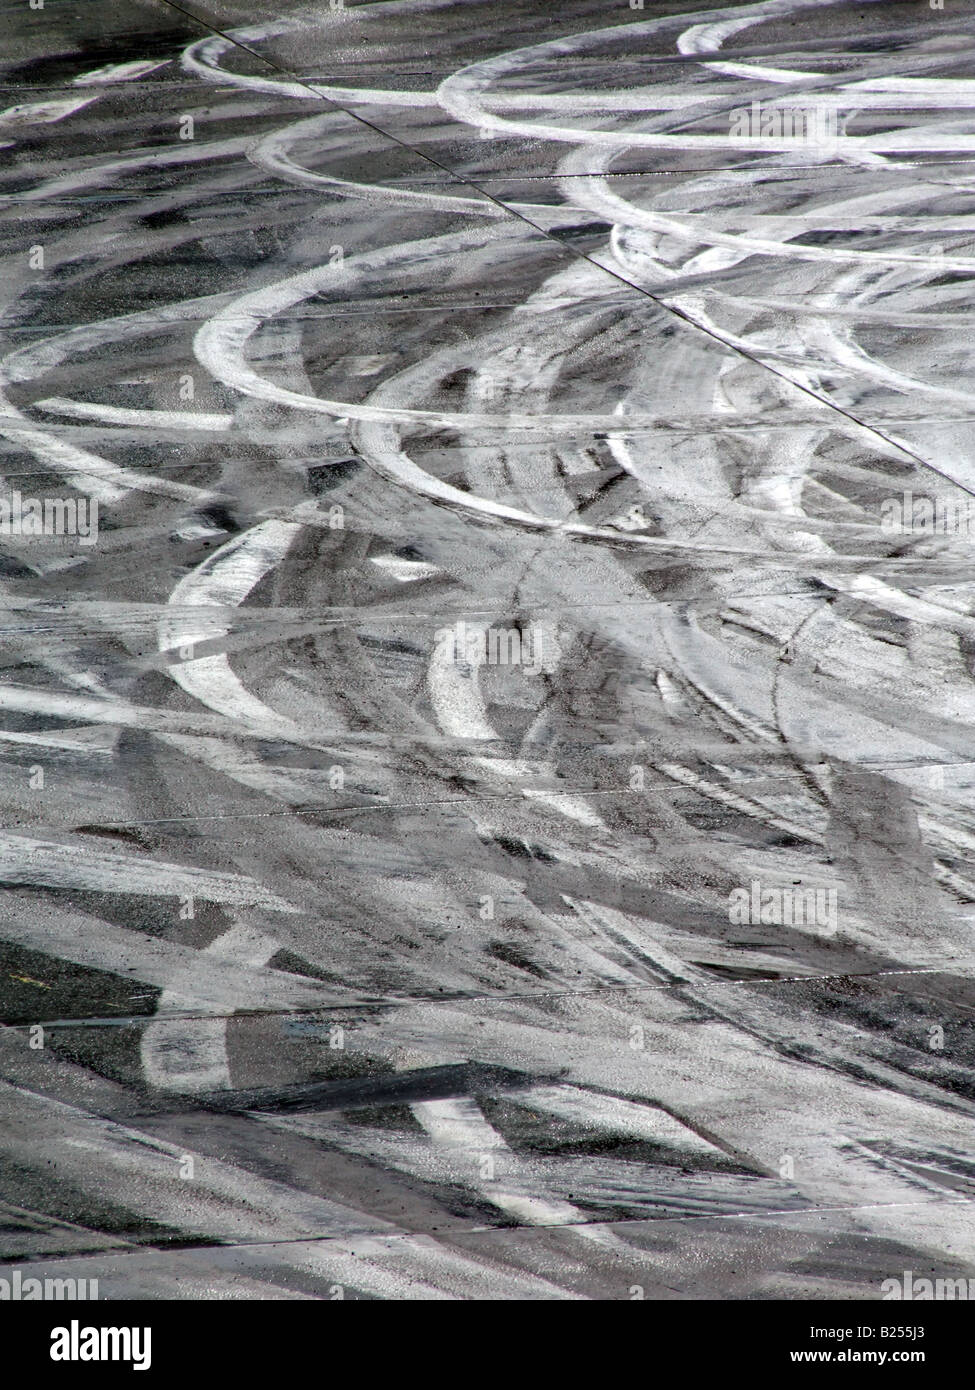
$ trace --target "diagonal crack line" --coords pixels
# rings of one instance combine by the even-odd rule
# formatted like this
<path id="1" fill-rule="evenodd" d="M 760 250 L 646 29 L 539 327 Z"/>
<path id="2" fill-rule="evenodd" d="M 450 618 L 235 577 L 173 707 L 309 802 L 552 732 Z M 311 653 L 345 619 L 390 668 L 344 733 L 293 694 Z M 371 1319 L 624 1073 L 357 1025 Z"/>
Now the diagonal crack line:
<path id="1" fill-rule="evenodd" d="M 435 1235 L 445 1244 L 453 1237 L 489 1236 L 513 1230 L 543 1234 L 548 1231 L 601 1228 L 611 1233 L 617 1227 L 696 1222 L 747 1221 L 806 1218 L 834 1214 L 854 1215 L 859 1212 L 910 1210 L 945 1205 L 973 1205 L 975 1196 L 945 1198 L 934 1196 L 928 1200 L 842 1204 L 827 1206 L 813 1204 L 769 1210 L 690 1213 L 662 1213 L 658 1215 L 586 1219 L 533 1223 L 505 1220 L 490 1225 L 465 1223 L 442 1227 L 419 1227 L 415 1230 L 377 1230 L 375 1225 L 364 1227 L 361 1232 L 344 1232 L 267 1240 L 193 1239 L 174 1237 L 172 1242 L 145 1242 L 120 1250 L 104 1246 L 106 1256 L 122 1259 L 144 1253 L 177 1254 L 181 1252 L 276 1249 L 366 1239 L 407 1242 Z M 53 1257 L 52 1255 L 0 1256 L 0 1264 L 38 1264 Z M 53 1256 L 60 1263 L 91 1257 L 84 1252 Z M 641 1262 L 653 1253 L 634 1246 L 630 1258 L 635 1262 Z M 445 1222 L 451 1218 L 445 1211 Z"/>
<path id="2" fill-rule="evenodd" d="M 51 1029 L 85 1027 L 133 1027 L 152 1023 L 204 1019 L 208 1020 L 277 1017 L 308 1018 L 342 1013 L 423 1005 L 454 1008 L 472 1003 L 500 1003 L 523 1000 L 548 1000 L 612 994 L 658 993 L 677 989 L 688 982 L 676 979 L 666 981 L 625 984 L 617 983 L 568 989 L 471 993 L 445 996 L 418 994 L 388 995 L 322 1004 L 320 1008 L 255 1008 L 226 1013 L 188 1011 L 70 1019 L 42 1020 L 1 1025 L 13 1032 L 25 1031 L 35 1026 Z M 694 987 L 704 992 L 711 988 L 750 988 L 766 985 L 810 984 L 895 977 L 951 974 L 950 964 L 946 963 L 921 967 L 884 969 L 743 979 L 702 979 L 694 982 Z M 975 1007 L 957 1003 L 955 1007 L 975 1012 Z"/>
<path id="3" fill-rule="evenodd" d="M 627 787 L 606 789 L 574 788 L 555 783 L 551 785 L 531 786 L 531 792 L 484 794 L 450 798 L 424 798 L 416 802 L 398 802 L 380 801 L 341 806 L 288 807 L 275 811 L 203 813 L 185 816 L 97 823 L 101 829 L 127 829 L 157 825 L 180 824 L 195 824 L 206 821 L 256 820 L 305 815 L 338 816 L 379 811 L 405 812 L 422 812 L 430 807 L 479 805 L 488 803 L 533 801 L 533 794 L 541 793 L 563 796 L 579 795 L 592 796 L 642 797 L 645 792 Z M 647 789 L 657 792 L 673 792 L 674 796 L 697 792 L 696 788 L 665 781 L 651 783 Z M 30 826 L 33 835 L 63 832 L 64 826 Z M 483 743 L 485 754 L 498 747 L 498 740 Z M 810 830 L 806 838 L 818 843 L 820 837 Z"/>
<path id="4" fill-rule="evenodd" d="M 523 224 L 578 260 L 602 272 L 661 308 L 684 324 L 777 378 L 819 405 L 824 407 L 970 496 L 975 497 L 975 483 L 969 486 L 880 429 L 808 386 L 794 380 L 756 354 L 728 339 L 718 331 L 700 324 L 688 313 L 648 290 L 619 271 L 604 265 L 586 253 L 568 244 L 493 193 L 476 180 L 458 172 L 449 165 L 332 98 L 324 96 L 316 87 L 286 67 L 239 40 L 231 31 L 222 30 L 175 0 L 159 1 L 274 71 L 307 89 L 309 94 L 446 175 L 452 183 L 475 191 L 511 218 Z"/>

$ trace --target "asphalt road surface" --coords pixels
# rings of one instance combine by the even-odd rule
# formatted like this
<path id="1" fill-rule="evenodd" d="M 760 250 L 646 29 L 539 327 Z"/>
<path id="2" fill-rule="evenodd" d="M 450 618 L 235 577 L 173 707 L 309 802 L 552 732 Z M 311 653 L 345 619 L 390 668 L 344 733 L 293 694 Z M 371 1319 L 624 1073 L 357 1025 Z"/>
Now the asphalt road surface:
<path id="1" fill-rule="evenodd" d="M 3 0 L 0 114 L 0 1020 L 0 1269 L 98 1280 L 102 1298 L 475 1300 L 878 1299 L 886 1278 L 975 1276 L 975 684 L 975 391 L 970 293 L 975 260 L 975 118 L 971 10 L 957 2 L 782 0 L 703 11 L 679 0 L 394 0 L 303 5 L 256 0 Z"/>

